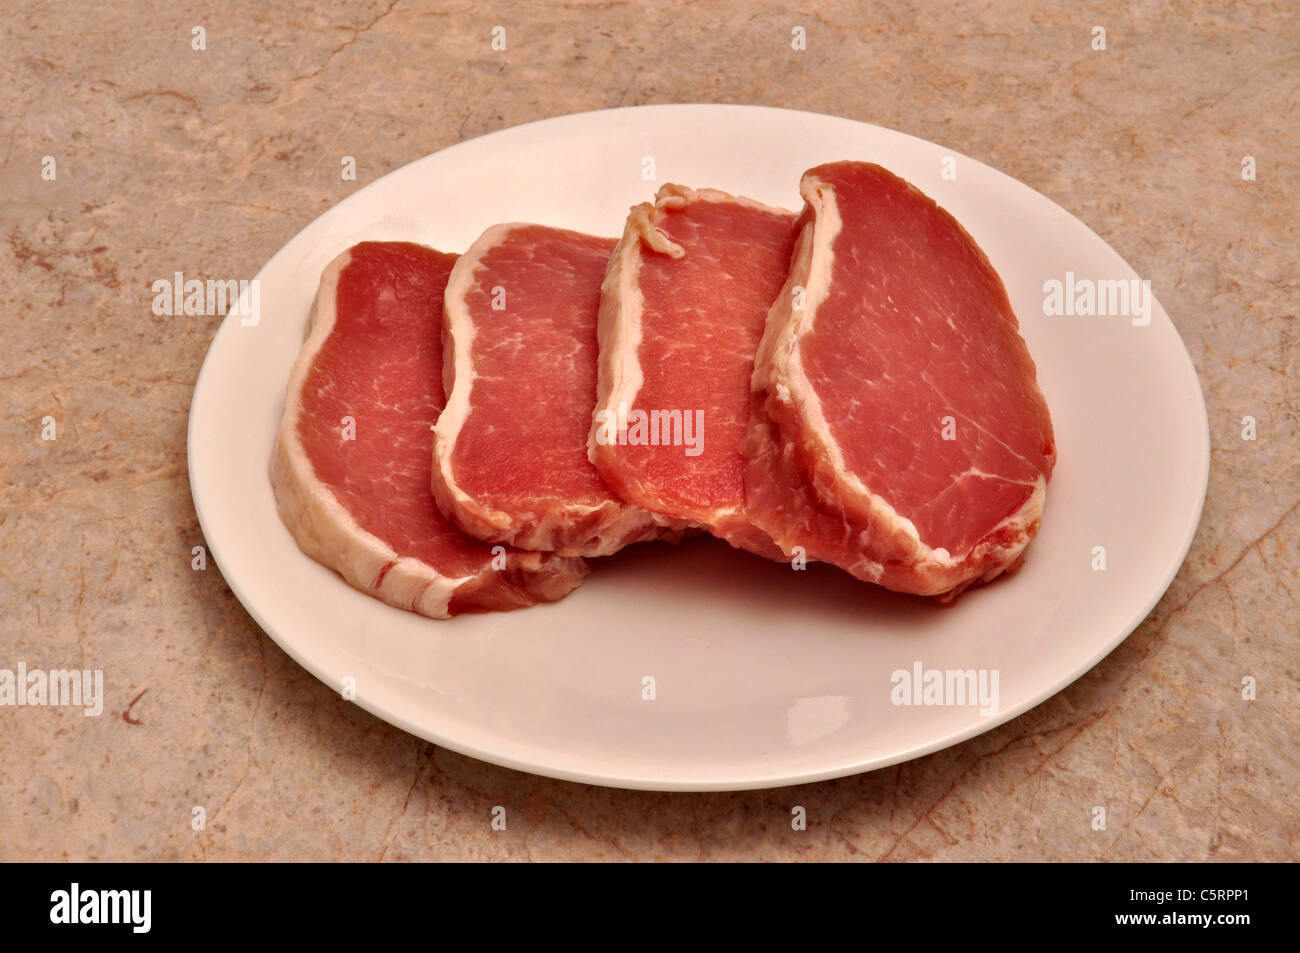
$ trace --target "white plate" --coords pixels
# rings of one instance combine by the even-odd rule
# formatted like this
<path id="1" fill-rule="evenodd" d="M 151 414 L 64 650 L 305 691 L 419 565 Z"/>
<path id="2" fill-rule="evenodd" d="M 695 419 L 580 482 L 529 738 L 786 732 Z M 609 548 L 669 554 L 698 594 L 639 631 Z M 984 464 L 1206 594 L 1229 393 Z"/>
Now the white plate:
<path id="1" fill-rule="evenodd" d="M 1095 665 L 1144 619 L 1173 579 L 1190 545 L 1204 500 L 1209 460 L 1208 419 L 1194 369 L 1174 326 L 1158 304 L 1147 327 L 1116 317 L 1045 317 L 1043 283 L 1053 277 L 1134 278 L 1132 269 L 1089 228 L 1041 195 L 989 167 L 931 143 L 856 121 L 780 109 L 715 105 L 633 107 L 567 116 L 500 131 L 427 156 L 361 189 L 297 234 L 260 272 L 261 320 L 255 327 L 229 316 L 213 339 L 194 394 L 189 431 L 190 484 L 207 543 L 232 590 L 264 630 L 299 663 L 332 687 L 353 676 L 359 705 L 417 736 L 484 760 L 549 776 L 631 788 L 713 790 L 766 787 L 847 775 L 930 753 L 1001 724 L 1053 695 Z M 1052 412 L 1060 451 L 1042 528 L 1021 573 L 964 596 L 952 610 L 884 592 L 823 566 L 797 572 L 702 539 L 679 547 L 641 546 L 599 563 L 585 585 L 558 605 L 437 622 L 392 608 L 354 590 L 301 553 L 277 517 L 266 471 L 289 373 L 322 267 L 344 248 L 362 239 L 413 240 L 460 252 L 490 223 L 529 220 L 612 236 L 620 234 L 626 209 L 667 181 L 715 187 L 797 209 L 797 182 L 806 167 L 843 158 L 877 161 L 930 193 L 969 229 L 1005 280 Z M 891 672 L 924 668 L 997 670 L 1000 708 L 990 717 L 971 706 L 895 706 Z M 1105 547 L 1107 569 L 1094 571 L 1094 547 Z M 947 156 L 955 157 L 956 180 L 942 178 Z M 642 698 L 646 676 L 655 678 L 655 700 Z M 646 156 L 654 158 L 655 181 L 642 179 Z"/>

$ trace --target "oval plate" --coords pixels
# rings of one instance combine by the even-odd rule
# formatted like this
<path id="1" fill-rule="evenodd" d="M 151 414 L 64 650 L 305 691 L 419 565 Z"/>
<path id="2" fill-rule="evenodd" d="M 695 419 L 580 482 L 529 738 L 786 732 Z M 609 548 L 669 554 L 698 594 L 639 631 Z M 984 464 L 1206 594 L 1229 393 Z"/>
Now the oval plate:
<path id="1" fill-rule="evenodd" d="M 1210 435 L 1194 367 L 1170 319 L 1153 299 L 1147 325 L 1125 317 L 1045 315 L 1045 281 L 1136 279 L 1133 270 L 1089 228 L 1043 196 L 975 160 L 898 132 L 835 117 L 761 107 L 673 104 L 569 115 L 496 132 L 413 162 L 356 192 L 299 233 L 260 271 L 260 321 L 229 315 L 211 344 L 193 395 L 188 446 L 192 492 L 206 540 L 230 587 L 260 626 L 295 660 L 335 689 L 353 677 L 358 705 L 423 739 L 490 762 L 558 778 L 641 789 L 720 790 L 776 786 L 847 775 L 918 757 L 987 731 L 1047 699 L 1093 667 L 1147 616 L 1176 575 L 1196 530 L 1207 486 Z M 490 224 L 519 219 L 617 237 L 628 209 L 668 181 L 719 188 L 797 210 L 799 175 L 814 164 L 846 158 L 876 161 L 920 187 L 956 216 L 982 246 L 1005 281 L 1052 412 L 1060 451 L 1041 532 L 1020 572 L 966 595 L 951 610 L 886 592 L 820 565 L 798 573 L 701 538 L 680 546 L 642 545 L 600 562 L 584 586 L 559 604 L 439 622 L 394 609 L 354 590 L 300 552 L 277 517 L 266 468 L 319 273 L 336 254 L 362 239 L 409 240 L 461 252 Z M 914 672 L 973 670 L 986 688 L 984 702 L 949 695 L 941 706 L 901 691 L 895 672 Z M 1095 547 L 1105 547 L 1106 570 L 1095 569 Z M 955 157 L 956 179 L 943 178 L 947 156 Z M 654 180 L 641 177 L 653 157 Z"/>

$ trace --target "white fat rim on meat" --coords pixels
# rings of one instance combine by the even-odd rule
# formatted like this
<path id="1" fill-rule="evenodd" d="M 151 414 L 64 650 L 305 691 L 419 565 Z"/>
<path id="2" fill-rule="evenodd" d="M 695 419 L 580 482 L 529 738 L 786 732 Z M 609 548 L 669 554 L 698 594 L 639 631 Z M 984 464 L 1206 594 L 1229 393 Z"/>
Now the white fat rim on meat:
<path id="1" fill-rule="evenodd" d="M 336 324 L 338 276 L 351 258 L 350 250 L 335 258 L 323 273 L 308 328 L 308 337 L 291 371 L 284 414 L 271 463 L 271 479 L 282 521 L 290 528 L 300 548 L 314 560 L 339 572 L 354 587 L 377 595 L 387 603 L 438 619 L 450 618 L 449 605 L 455 591 L 475 576 L 447 577 L 415 557 L 400 557 L 389 545 L 363 528 L 315 473 L 296 429 L 302 411 L 301 392 L 317 355 Z M 383 571 L 383 578 L 377 588 L 375 582 Z"/>
<path id="2" fill-rule="evenodd" d="M 637 282 L 641 259 L 641 243 L 673 257 L 683 257 L 684 251 L 658 230 L 651 219 L 654 206 L 643 204 L 632 208 L 626 223 L 624 233 L 614 251 L 602 283 L 600 309 L 598 315 L 598 394 L 588 438 L 588 458 L 594 465 L 597 459 L 598 433 L 603 429 L 596 421 L 601 410 L 615 415 L 621 403 L 632 408 L 645 379 L 638 355 L 643 333 L 642 318 L 645 303 Z"/>
<path id="3" fill-rule="evenodd" d="M 594 464 L 597 458 L 598 432 L 603 429 L 596 421 L 595 413 L 616 414 L 620 405 L 632 409 L 644 383 L 644 374 L 639 355 L 643 334 L 644 297 L 639 288 L 638 280 L 642 257 L 642 246 L 675 259 L 684 257 L 687 252 L 658 227 L 659 213 L 666 209 L 679 210 L 694 202 L 730 203 L 774 214 L 792 214 L 785 210 L 716 189 L 694 189 L 675 183 L 666 183 L 657 191 L 654 203 L 641 203 L 630 210 L 623 235 L 613 254 L 603 283 L 598 326 L 599 350 L 598 397 L 588 442 L 588 457 Z M 714 509 L 709 522 L 717 523 L 743 516 L 743 506 Z M 691 521 L 690 525 L 708 529 L 704 522 Z"/>
<path id="4" fill-rule="evenodd" d="M 833 243 L 843 225 L 833 188 L 813 176 L 805 176 L 801 184 L 801 194 L 814 213 L 809 273 L 805 286 L 805 307 L 800 314 L 789 308 L 790 317 L 773 352 L 784 369 L 774 380 L 780 402 L 797 408 L 833 468 L 835 478 L 861 499 L 865 499 L 877 518 L 903 532 L 915 543 L 918 558 L 943 567 L 953 567 L 963 562 L 968 554 L 952 555 L 946 548 L 929 546 L 921 537 L 914 523 L 899 513 L 886 499 L 868 489 L 858 476 L 847 466 L 842 449 L 832 434 L 819 396 L 811 384 L 804 367 L 800 343 L 814 328 L 818 309 L 829 295 L 834 260 Z M 1041 475 L 1030 485 L 1035 489 L 1022 507 L 999 523 L 988 535 L 1005 527 L 1025 530 L 1040 518 L 1045 500 L 1046 480 Z"/>
<path id="5" fill-rule="evenodd" d="M 444 294 L 444 320 L 450 339 L 443 344 L 451 347 L 453 375 L 443 410 L 434 429 L 434 467 L 439 471 L 444 487 L 458 506 L 473 512 L 476 517 L 500 528 L 510 525 L 511 519 L 507 514 L 482 504 L 462 489 L 457 480 L 452 462 L 458 438 L 469 416 L 474 382 L 477 377 L 472 358 L 475 329 L 466 301 L 468 293 L 476 283 L 475 274 L 487 250 L 504 242 L 516 224 L 499 224 L 488 228 L 453 265 Z"/>

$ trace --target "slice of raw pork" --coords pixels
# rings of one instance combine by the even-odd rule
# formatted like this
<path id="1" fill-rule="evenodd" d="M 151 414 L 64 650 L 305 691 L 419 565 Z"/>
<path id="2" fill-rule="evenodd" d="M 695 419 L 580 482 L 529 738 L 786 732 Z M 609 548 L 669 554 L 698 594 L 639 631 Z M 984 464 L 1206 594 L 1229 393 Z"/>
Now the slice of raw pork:
<path id="1" fill-rule="evenodd" d="M 588 570 L 583 560 L 497 548 L 466 536 L 440 514 L 429 489 L 433 428 L 442 408 L 442 307 L 444 287 L 456 257 L 418 244 L 364 241 L 340 255 L 324 271 L 310 320 L 308 337 L 292 370 L 284 415 L 271 463 L 271 478 L 281 518 L 307 556 L 340 573 L 353 586 L 396 606 L 439 619 L 467 611 L 509 609 L 559 599 L 576 587 Z"/>
<path id="2" fill-rule="evenodd" d="M 746 517 L 740 445 L 749 425 L 751 374 L 768 311 L 785 282 L 796 233 L 793 213 L 711 189 L 697 190 L 666 183 L 654 202 L 632 208 L 621 242 L 611 258 L 603 287 L 599 325 L 600 351 L 597 410 L 588 445 L 589 456 L 608 485 L 624 499 L 662 515 L 701 527 L 739 547 L 781 560 L 782 552 Z"/>
<path id="3" fill-rule="evenodd" d="M 601 283 L 615 240 L 532 224 L 502 224 L 488 229 L 455 264 L 445 293 L 444 384 L 449 401 L 436 429 L 432 489 L 443 512 L 466 532 L 481 539 L 570 555 L 605 555 L 632 543 L 659 537 L 662 528 L 652 514 L 619 498 L 607 487 L 587 457 L 586 445 L 596 397 L 597 323 Z"/>
<path id="4" fill-rule="evenodd" d="M 751 430 L 745 442 L 748 515 L 786 551 L 832 562 L 857 576 L 896 590 L 950 599 L 966 587 L 1015 567 L 1038 528 L 1056 452 L 1049 413 L 1002 282 L 979 247 L 954 218 L 916 188 L 875 164 L 841 161 L 812 169 L 802 177 L 802 227 L 786 288 L 772 308 L 754 370 Z"/>

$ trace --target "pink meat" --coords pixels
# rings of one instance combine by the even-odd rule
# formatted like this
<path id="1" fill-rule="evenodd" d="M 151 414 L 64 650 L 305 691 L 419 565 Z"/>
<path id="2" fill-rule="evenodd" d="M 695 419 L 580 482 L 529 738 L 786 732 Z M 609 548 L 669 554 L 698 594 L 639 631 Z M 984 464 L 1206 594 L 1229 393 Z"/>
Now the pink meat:
<path id="1" fill-rule="evenodd" d="M 587 571 L 583 561 L 530 552 L 500 550 L 466 536 L 441 515 L 429 490 L 434 425 L 442 409 L 442 295 L 456 256 L 406 242 L 363 242 L 345 252 L 324 271 L 305 346 L 293 370 L 285 413 L 270 471 L 280 514 L 306 554 L 341 573 L 351 584 L 396 606 L 440 618 L 463 612 L 512 608 L 558 599 L 573 589 Z"/>
<path id="2" fill-rule="evenodd" d="M 778 559 L 782 555 L 767 535 L 748 520 L 745 510 L 741 443 L 749 427 L 750 377 L 769 308 L 784 284 L 795 239 L 794 214 L 714 190 L 693 190 L 669 183 L 660 189 L 655 203 L 633 207 L 619 248 L 612 257 L 603 290 L 600 321 L 601 344 L 596 422 L 589 440 L 589 456 L 605 480 L 622 498 L 662 515 L 702 527 L 737 546 Z M 673 425 L 671 438 L 655 429 L 656 444 L 636 437 L 637 412 Z M 671 415 L 689 415 L 700 424 L 693 447 L 674 441 L 687 433 Z"/>
<path id="3" fill-rule="evenodd" d="M 612 494 L 586 456 L 586 444 L 596 396 L 597 322 L 601 281 L 616 241 L 539 225 L 513 224 L 491 227 L 456 263 L 446 293 L 445 385 L 449 404 L 437 430 L 432 486 L 440 507 L 460 528 L 478 538 L 571 555 L 602 555 L 661 533 L 654 516 Z"/>
<path id="4" fill-rule="evenodd" d="M 796 549 L 896 590 L 951 598 L 966 587 L 1015 567 L 1039 526 L 1045 491 L 1056 457 L 1050 416 L 1002 282 L 979 247 L 952 217 L 921 192 L 877 165 L 841 161 L 809 170 L 800 184 L 806 202 L 796 254 L 785 290 L 773 307 L 756 363 L 745 481 L 751 515 L 789 554 Z"/>

